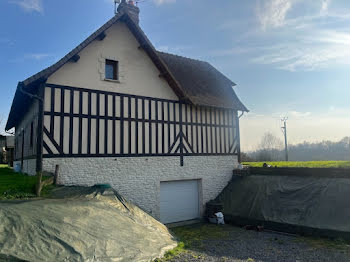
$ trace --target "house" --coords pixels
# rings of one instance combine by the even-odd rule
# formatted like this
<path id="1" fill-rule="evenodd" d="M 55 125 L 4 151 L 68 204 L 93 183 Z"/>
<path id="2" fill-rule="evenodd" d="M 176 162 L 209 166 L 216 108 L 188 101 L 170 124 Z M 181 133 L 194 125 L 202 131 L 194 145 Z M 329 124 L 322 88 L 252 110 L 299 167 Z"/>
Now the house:
<path id="1" fill-rule="evenodd" d="M 7 164 L 12 167 L 13 165 L 14 147 L 14 136 L 8 136 L 0 135 L 0 164 Z"/>
<path id="2" fill-rule="evenodd" d="M 0 135 L 0 164 L 6 163 L 6 150 L 5 152 L 6 144 L 6 136 Z"/>
<path id="3" fill-rule="evenodd" d="M 247 108 L 240 102 L 233 89 L 234 83 L 208 63 L 157 51 L 139 26 L 139 8 L 124 0 L 119 6 L 116 15 L 58 62 L 18 84 L 8 120 L 6 129 L 15 128 L 15 164 L 20 164 L 23 172 L 31 174 L 42 171 L 54 172 L 56 164 L 60 166 L 59 183 L 66 185 L 89 185 L 109 183 L 123 195 L 156 218 L 165 223 L 194 219 L 203 213 L 206 202 L 214 198 L 226 186 L 232 175 L 232 170 L 238 165 L 240 152 L 239 117 Z"/>

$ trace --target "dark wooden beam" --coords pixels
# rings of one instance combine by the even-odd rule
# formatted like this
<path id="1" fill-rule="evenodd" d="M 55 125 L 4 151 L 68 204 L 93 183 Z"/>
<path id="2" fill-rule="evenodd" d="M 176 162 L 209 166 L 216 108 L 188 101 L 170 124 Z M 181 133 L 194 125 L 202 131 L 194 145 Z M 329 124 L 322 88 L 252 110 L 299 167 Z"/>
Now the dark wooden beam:
<path id="1" fill-rule="evenodd" d="M 144 49 L 148 46 L 147 45 L 146 43 L 141 43 L 138 47 L 139 51 L 140 49 Z"/>
<path id="2" fill-rule="evenodd" d="M 238 126 L 234 114 L 232 122 L 227 121 L 228 115 L 224 116 L 224 122 L 220 113 L 219 122 L 216 115 L 212 116 L 213 111 L 221 113 L 223 109 L 212 107 L 203 107 L 197 106 L 194 115 L 192 105 L 181 101 L 156 98 L 112 92 L 49 84 L 44 84 L 43 87 L 52 88 L 51 97 L 53 102 L 55 99 L 54 90 L 61 89 L 61 101 L 65 101 L 64 97 L 70 92 L 70 112 L 66 112 L 63 104 L 60 113 L 52 106 L 42 114 L 53 119 L 61 119 L 60 128 L 64 129 L 62 125 L 65 120 L 69 120 L 69 134 L 65 134 L 66 138 L 69 143 L 69 150 L 64 152 L 62 146 L 64 141 L 63 132 L 60 132 L 60 142 L 54 140 L 54 132 L 58 131 L 56 123 L 43 131 L 51 142 L 58 153 L 54 153 L 45 143 L 40 146 L 48 151 L 43 156 L 48 158 L 59 157 L 130 157 L 175 156 L 180 157 L 180 165 L 184 165 L 184 156 L 239 155 L 239 132 L 235 138 L 225 140 L 224 146 L 230 150 L 217 150 L 220 143 L 216 142 L 216 149 L 212 144 L 214 139 L 220 137 L 219 130 L 224 130 L 229 133 Z M 87 137 L 88 148 L 87 153 L 83 152 L 81 139 L 83 135 L 84 121 L 87 121 Z M 100 123 L 105 123 L 104 136 L 104 150 L 100 150 Z M 74 111 L 73 107 L 76 95 L 79 95 L 79 112 Z M 93 94 L 96 98 L 96 112 L 93 114 L 91 105 Z M 105 114 L 100 115 L 100 105 L 104 100 Z M 96 124 L 96 135 L 92 135 L 92 119 Z M 120 101 L 120 116 L 116 113 L 118 97 Z M 88 103 L 87 113 L 83 109 L 84 98 Z M 79 141 L 75 141 L 73 135 L 75 131 L 79 133 Z M 96 152 L 91 152 L 91 143 L 96 143 Z M 73 142 L 78 144 L 78 149 L 73 151 Z M 113 115 L 108 111 L 111 103 L 113 107 Z M 113 149 L 109 152 L 108 145 L 112 142 Z M 74 119 L 79 119 L 78 124 L 73 125 Z M 116 132 L 118 123 L 120 125 L 119 134 Z M 120 152 L 116 152 L 116 146 L 120 146 Z M 144 150 L 149 142 L 149 151 Z M 127 105 L 127 115 L 123 105 Z M 21 153 L 16 157 L 21 161 Z M 117 135 L 120 135 L 120 142 L 117 141 Z M 113 98 L 112 104 L 109 100 L 109 96 Z M 197 141 L 195 150 L 193 140 Z M 135 107 L 130 103 L 135 100 Z M 189 140 L 189 130 L 191 130 L 191 137 Z M 208 110 L 212 114 L 207 117 Z M 151 117 L 153 111 L 156 117 Z M 148 114 L 144 111 L 147 106 Z M 113 134 L 108 133 L 111 128 Z M 136 131 L 132 137 L 132 130 Z M 139 112 L 143 113 L 140 119 Z M 146 129 L 146 125 L 149 135 L 146 134 Z M 164 134 L 168 133 L 167 140 Z M 199 129 L 203 130 L 199 135 Z M 190 110 L 191 116 L 187 114 Z M 39 138 L 38 143 L 43 140 Z M 124 140 L 124 136 L 129 138 Z M 124 130 L 125 126 L 129 128 Z"/>
<path id="3" fill-rule="evenodd" d="M 161 78 L 165 78 L 168 74 L 167 72 L 163 72 L 159 74 L 160 79 Z"/>
<path id="4" fill-rule="evenodd" d="M 78 63 L 78 61 L 80 58 L 81 57 L 77 54 L 76 54 L 68 61 L 76 63 L 77 61 Z"/>
<path id="5" fill-rule="evenodd" d="M 106 36 L 105 32 L 102 32 L 102 33 L 98 35 L 96 39 L 100 41 L 104 40 L 104 39 Z"/>
<path id="6" fill-rule="evenodd" d="M 36 172 L 41 172 L 43 163 L 42 164 L 43 154 L 43 131 L 44 125 L 43 121 L 44 117 L 44 103 L 43 98 L 44 100 L 45 84 L 46 80 L 45 82 L 41 83 L 38 90 L 38 96 L 42 99 L 38 100 L 38 106 L 39 106 L 38 110 L 38 114 L 37 135 L 37 140 L 36 159 Z"/>

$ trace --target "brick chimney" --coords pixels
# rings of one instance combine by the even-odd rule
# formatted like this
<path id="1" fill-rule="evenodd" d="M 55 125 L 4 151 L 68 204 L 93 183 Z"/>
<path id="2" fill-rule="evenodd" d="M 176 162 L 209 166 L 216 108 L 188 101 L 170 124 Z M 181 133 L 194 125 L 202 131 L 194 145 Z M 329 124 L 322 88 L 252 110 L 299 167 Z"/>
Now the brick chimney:
<path id="1" fill-rule="evenodd" d="M 128 13 L 128 14 L 133 21 L 138 24 L 139 24 L 139 13 L 140 11 L 138 7 L 136 5 L 135 7 L 134 1 L 128 0 L 121 0 L 121 2 L 118 7 L 117 9 L 118 13 Z"/>

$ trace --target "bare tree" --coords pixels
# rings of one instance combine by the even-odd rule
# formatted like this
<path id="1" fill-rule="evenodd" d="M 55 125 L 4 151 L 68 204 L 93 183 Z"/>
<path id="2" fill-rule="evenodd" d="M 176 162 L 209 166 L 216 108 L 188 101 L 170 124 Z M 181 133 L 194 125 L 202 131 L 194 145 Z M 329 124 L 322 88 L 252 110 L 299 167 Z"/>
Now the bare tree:
<path id="1" fill-rule="evenodd" d="M 289 149 L 289 160 L 294 161 L 306 161 L 329 160 L 337 160 L 350 161 L 350 136 L 345 137 L 338 141 L 328 141 L 310 142 L 304 141 L 303 143 L 293 144 L 288 145 Z M 272 139 L 270 135 L 261 139 L 265 142 L 260 143 L 258 149 L 251 152 L 247 152 L 248 157 L 253 159 L 255 161 L 270 161 L 278 159 L 283 160 L 283 149 L 279 150 L 274 150 L 274 139 Z M 272 150 L 273 154 L 270 154 Z"/>
<path id="2" fill-rule="evenodd" d="M 280 160 L 281 156 L 281 151 L 283 148 L 283 144 L 282 140 L 277 137 L 273 134 L 269 132 L 266 132 L 263 136 L 260 143 L 258 147 L 259 148 L 259 152 L 258 157 L 260 161 L 267 161 Z"/>
<path id="3" fill-rule="evenodd" d="M 5 133 L 5 128 L 4 124 L 5 126 L 4 119 L 5 119 L 3 115 L 1 113 L 0 116 L 0 135 L 4 135 Z"/>
<path id="4" fill-rule="evenodd" d="M 350 137 L 345 137 L 339 142 L 343 144 L 345 148 L 350 148 Z"/>

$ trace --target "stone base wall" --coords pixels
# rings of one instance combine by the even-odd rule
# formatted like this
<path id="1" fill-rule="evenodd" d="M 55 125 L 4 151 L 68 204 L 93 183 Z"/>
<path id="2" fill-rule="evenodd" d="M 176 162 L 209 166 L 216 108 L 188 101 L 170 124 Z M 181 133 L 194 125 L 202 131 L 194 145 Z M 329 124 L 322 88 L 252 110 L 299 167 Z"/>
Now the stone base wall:
<path id="1" fill-rule="evenodd" d="M 238 165 L 237 156 L 195 156 L 184 158 L 184 166 L 180 167 L 180 161 L 179 157 L 156 157 L 144 158 L 145 157 L 124 158 L 43 158 L 43 171 L 54 172 L 56 164 L 60 166 L 60 170 L 58 179 L 58 183 L 65 185 L 73 185 L 92 186 L 96 184 L 109 184 L 119 192 L 123 196 L 159 220 L 160 214 L 159 210 L 160 196 L 160 182 L 164 181 L 187 180 L 191 180 L 196 179 L 200 180 L 200 196 L 201 212 L 203 212 L 205 204 L 208 201 L 215 198 L 223 189 L 231 179 L 233 169 Z"/>
<path id="2" fill-rule="evenodd" d="M 23 167 L 21 171 L 23 173 L 25 173 L 33 176 L 36 175 L 36 159 L 30 159 L 28 160 L 23 160 Z M 14 167 L 15 168 L 18 163 L 19 167 L 21 165 L 21 161 L 14 161 L 13 165 Z"/>

